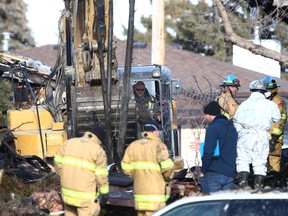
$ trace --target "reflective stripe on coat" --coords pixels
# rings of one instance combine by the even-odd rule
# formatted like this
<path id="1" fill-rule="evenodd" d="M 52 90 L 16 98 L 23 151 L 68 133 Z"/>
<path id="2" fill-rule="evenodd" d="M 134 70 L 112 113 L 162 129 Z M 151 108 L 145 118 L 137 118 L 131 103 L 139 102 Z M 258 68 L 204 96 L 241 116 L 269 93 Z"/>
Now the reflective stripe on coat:
<path id="1" fill-rule="evenodd" d="M 67 204 L 79 207 L 85 207 L 93 200 L 97 200 L 99 193 L 106 194 L 109 192 L 107 161 L 106 153 L 100 145 L 99 139 L 92 133 L 86 132 L 83 137 L 70 139 L 64 143 L 64 144 L 54 156 L 55 167 L 57 172 L 61 175 L 61 189 L 63 200 Z"/>
<path id="2" fill-rule="evenodd" d="M 126 150 L 121 163 L 124 173 L 132 178 L 134 182 L 133 187 L 134 192 L 135 208 L 137 210 L 148 210 L 152 211 L 157 210 L 165 206 L 166 202 L 170 195 L 170 188 L 169 181 L 172 175 L 174 163 L 169 157 L 169 154 L 166 145 L 161 140 L 158 135 L 152 132 L 144 132 L 141 137 L 147 136 L 131 143 Z"/>
<path id="3" fill-rule="evenodd" d="M 272 124 L 272 125 L 269 131 L 270 135 L 272 134 L 277 135 L 279 136 L 278 141 L 279 143 L 280 141 L 282 145 L 283 143 L 283 137 L 284 129 L 286 124 L 287 116 L 286 103 L 284 99 L 277 94 L 277 95 L 274 96 L 272 100 L 278 107 L 280 111 L 281 115 L 280 121 Z"/>

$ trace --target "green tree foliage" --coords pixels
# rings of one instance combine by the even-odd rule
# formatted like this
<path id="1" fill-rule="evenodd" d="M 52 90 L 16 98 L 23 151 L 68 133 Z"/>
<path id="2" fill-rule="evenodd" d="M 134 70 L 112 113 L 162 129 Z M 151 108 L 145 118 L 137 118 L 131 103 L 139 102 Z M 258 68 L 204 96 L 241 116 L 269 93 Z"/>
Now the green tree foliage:
<path id="1" fill-rule="evenodd" d="M 221 20 L 215 19 L 215 8 L 210 6 L 205 1 L 201 1 L 196 5 L 186 0 L 165 0 L 165 23 L 167 32 L 166 33 L 166 42 L 179 44 L 184 49 L 197 53 L 201 53 L 218 59 L 224 61 L 230 61 L 232 54 L 232 44 L 226 41 L 224 35 L 223 28 L 221 25 Z M 135 41 L 140 40 L 151 41 L 152 21 L 151 17 L 143 17 L 142 15 L 141 22 L 148 31 L 144 34 L 139 33 L 135 34 Z M 245 22 L 244 15 L 235 14 L 231 14 L 232 24 L 238 27 L 240 23 Z M 248 31 L 251 35 L 251 28 L 237 28 L 237 31 L 242 35 L 247 34 L 243 31 Z"/>
<path id="2" fill-rule="evenodd" d="M 165 2 L 166 42 L 179 44 L 184 49 L 214 57 L 215 58 L 222 61 L 231 62 L 232 56 L 232 43 L 226 40 L 222 21 L 219 17 L 216 10 L 213 5 L 208 5 L 204 0 L 200 0 L 196 5 L 186 0 L 166 0 Z M 235 33 L 239 36 L 249 40 L 254 39 L 254 32 L 255 26 L 259 26 L 261 39 L 277 39 L 281 41 L 283 48 L 288 43 L 286 39 L 286 24 L 275 19 L 276 18 L 267 17 L 261 8 L 259 8 L 257 10 L 250 8 L 247 1 L 229 0 L 224 3 L 230 23 Z M 141 21 L 142 25 L 148 30 L 144 33 L 137 31 L 134 37 L 136 42 L 137 40 L 151 41 L 152 22 L 152 18 L 142 16 Z M 274 33 L 271 29 L 275 29 Z"/>
<path id="3" fill-rule="evenodd" d="M 1 78 L 0 81 L 0 96 L 1 100 L 0 107 L 0 125 L 6 125 L 7 123 L 7 110 L 11 109 L 13 106 L 13 104 L 11 100 L 12 92 L 11 84 L 10 80 L 3 78 Z"/>
<path id="4" fill-rule="evenodd" d="M 27 24 L 28 22 L 25 15 L 26 11 L 26 7 L 23 1 L 24 0 L 11 1 L 13 0 L 4 0 L 0 1 L 0 32 L 10 32 L 9 51 L 11 51 L 18 50 L 29 47 L 34 47 L 35 43 L 30 30 Z"/>
<path id="5" fill-rule="evenodd" d="M 35 45 L 33 37 L 31 36 L 31 32 L 27 25 L 27 21 L 25 13 L 26 13 L 26 8 L 24 3 L 22 0 L 16 1 L 6 0 L 2 0 L 0 3 L 0 32 L 9 32 L 10 34 L 9 47 L 9 51 L 13 51 L 29 47 L 34 47 Z M 4 78 L 0 78 L 0 96 L 1 100 L 0 109 L 0 125 L 7 125 L 7 110 L 11 109 L 13 106 L 11 99 L 12 94 L 10 81 Z M 2 48 L 3 39 L 3 36 L 4 35 L 0 34 L 0 43 Z M 0 62 L 2 58 L 0 54 Z"/>
<path id="6" fill-rule="evenodd" d="M 134 41 L 151 41 L 151 36 L 152 38 L 151 32 L 152 28 L 151 26 L 150 30 L 145 33 L 140 32 L 138 29 L 134 29 Z M 146 21 L 147 20 L 151 22 L 151 24 L 152 26 L 151 17 L 148 19 L 144 17 L 141 17 L 142 23 Z M 123 26 L 123 34 L 127 36 L 128 29 Z M 148 28 L 145 25 L 146 29 Z M 119 38 L 118 40 L 120 40 Z"/>
<path id="7" fill-rule="evenodd" d="M 282 22 L 280 22 L 276 25 L 275 26 L 275 32 L 276 38 L 278 38 L 281 42 L 281 46 L 283 50 L 286 49 L 285 52 L 287 55 L 288 53 L 287 49 L 288 47 L 288 42 L 287 38 L 288 40 L 287 28 L 287 24 Z"/>

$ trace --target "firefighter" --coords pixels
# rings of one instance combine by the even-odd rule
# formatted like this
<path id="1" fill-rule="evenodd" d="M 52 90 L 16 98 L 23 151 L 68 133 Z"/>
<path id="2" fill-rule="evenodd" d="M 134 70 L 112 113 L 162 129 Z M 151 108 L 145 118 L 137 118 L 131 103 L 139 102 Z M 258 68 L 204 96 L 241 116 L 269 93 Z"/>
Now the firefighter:
<path id="1" fill-rule="evenodd" d="M 248 185 L 248 178 L 250 170 L 250 164 L 252 164 L 254 175 L 254 189 L 259 189 L 264 187 L 264 180 L 267 170 L 266 164 L 269 153 L 269 143 L 268 138 L 269 134 L 268 132 L 273 122 L 278 122 L 280 119 L 280 111 L 275 103 L 266 99 L 264 94 L 267 92 L 264 82 L 261 80 L 255 80 L 250 83 L 249 87 L 251 92 L 251 94 L 248 99 L 241 103 L 234 117 L 234 125 L 238 133 L 236 166 L 237 174 L 237 179 L 241 188 L 246 188 Z"/>
<path id="2" fill-rule="evenodd" d="M 237 92 L 241 86 L 239 79 L 234 75 L 232 74 L 225 77 L 222 84 L 220 85 L 221 91 L 220 97 L 219 95 L 216 99 L 216 100 L 219 104 L 221 107 L 221 113 L 229 119 L 233 118 L 239 105 L 239 104 L 235 98 Z"/>
<path id="3" fill-rule="evenodd" d="M 86 132 L 82 137 L 72 138 L 66 141 L 60 148 L 58 152 L 54 155 L 54 159 L 56 171 L 61 175 L 61 192 L 63 200 L 65 204 L 65 216 L 96 216 L 100 214 L 99 195 L 100 194 L 104 203 L 100 203 L 105 205 L 106 198 L 109 191 L 107 163 L 107 159 L 106 154 L 101 145 L 105 140 L 105 133 L 99 126 L 95 126 L 91 130 Z"/>
<path id="4" fill-rule="evenodd" d="M 269 143 L 270 149 L 268 161 L 268 173 L 274 173 L 274 174 L 280 171 L 280 165 L 282 149 L 283 141 L 284 129 L 286 124 L 287 116 L 286 104 L 284 99 L 278 94 L 278 87 L 281 87 L 277 84 L 276 80 L 269 76 L 267 76 L 262 80 L 267 84 L 266 87 L 267 91 L 266 96 L 266 98 L 272 101 L 277 105 L 279 109 L 281 114 L 281 118 L 279 122 L 277 123 L 272 124 L 272 126 L 269 131 L 270 136 L 269 139 Z"/>
<path id="5" fill-rule="evenodd" d="M 161 117 L 159 109 L 159 105 L 154 96 L 150 95 L 150 94 L 145 85 L 143 81 L 138 81 L 133 87 L 135 97 L 136 105 L 136 109 L 137 119 L 139 124 L 138 129 L 138 131 L 143 131 L 143 123 L 147 120 L 153 119 L 159 122 L 161 121 Z"/>
<path id="6" fill-rule="evenodd" d="M 161 140 L 158 134 L 159 130 L 155 121 L 150 120 L 145 122 L 144 127 L 144 131 L 141 138 L 133 142 L 129 145 L 121 162 L 122 168 L 125 174 L 132 178 L 134 182 L 133 185 L 135 208 L 137 210 L 138 216 L 150 216 L 153 212 L 162 208 L 166 205 L 166 201 L 169 197 L 171 191 L 169 182 L 172 177 L 174 164 L 170 158 L 166 145 Z"/>

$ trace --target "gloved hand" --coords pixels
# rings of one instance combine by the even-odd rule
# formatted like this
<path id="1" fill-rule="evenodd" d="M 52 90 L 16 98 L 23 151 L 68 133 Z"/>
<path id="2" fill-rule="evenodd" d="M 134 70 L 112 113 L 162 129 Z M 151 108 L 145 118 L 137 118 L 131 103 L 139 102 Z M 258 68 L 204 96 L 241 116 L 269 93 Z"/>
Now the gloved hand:
<path id="1" fill-rule="evenodd" d="M 101 206 L 105 206 L 107 204 L 108 198 L 108 194 L 101 194 L 99 198 L 100 204 Z"/>
<path id="2" fill-rule="evenodd" d="M 279 137 L 280 136 L 272 134 L 271 136 L 271 140 L 269 142 L 269 148 L 270 152 L 273 152 L 275 150 L 275 146 Z"/>
<path id="3" fill-rule="evenodd" d="M 271 139 L 269 142 L 269 151 L 272 152 L 276 149 L 275 148 L 276 142 L 275 142 Z"/>
<path id="4" fill-rule="evenodd" d="M 276 135 L 272 134 L 271 136 L 271 140 L 275 143 L 277 143 L 277 141 L 279 137 L 279 135 Z"/>

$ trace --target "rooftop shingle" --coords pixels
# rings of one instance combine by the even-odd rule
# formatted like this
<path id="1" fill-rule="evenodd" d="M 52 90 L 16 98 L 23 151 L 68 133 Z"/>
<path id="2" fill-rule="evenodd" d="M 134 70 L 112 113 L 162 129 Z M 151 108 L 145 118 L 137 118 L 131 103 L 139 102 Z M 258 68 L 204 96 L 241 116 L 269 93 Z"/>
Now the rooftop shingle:
<path id="1" fill-rule="evenodd" d="M 219 61 L 215 59 L 188 51 L 179 49 L 176 46 L 166 45 L 166 66 L 172 70 L 172 78 L 180 78 L 182 85 L 185 89 L 195 90 L 207 93 L 219 91 L 219 86 L 222 82 L 223 78 L 229 74 L 235 74 L 240 80 L 242 86 L 239 91 L 239 95 L 249 93 L 249 84 L 252 80 L 264 78 L 267 75 L 238 67 L 228 63 Z M 46 46 L 36 47 L 18 51 L 17 54 L 37 60 L 51 67 L 53 67 L 56 61 L 57 55 L 57 46 L 51 45 L 44 45 Z M 151 45 L 148 43 L 146 48 L 134 48 L 133 53 L 133 65 L 140 65 L 138 64 L 146 65 L 151 64 Z M 118 46 L 116 50 L 116 54 L 119 66 L 123 66 L 125 61 L 125 55 L 126 43 L 118 43 Z M 281 87 L 280 91 L 285 94 L 288 93 L 288 89 L 287 80 L 275 78 Z"/>

